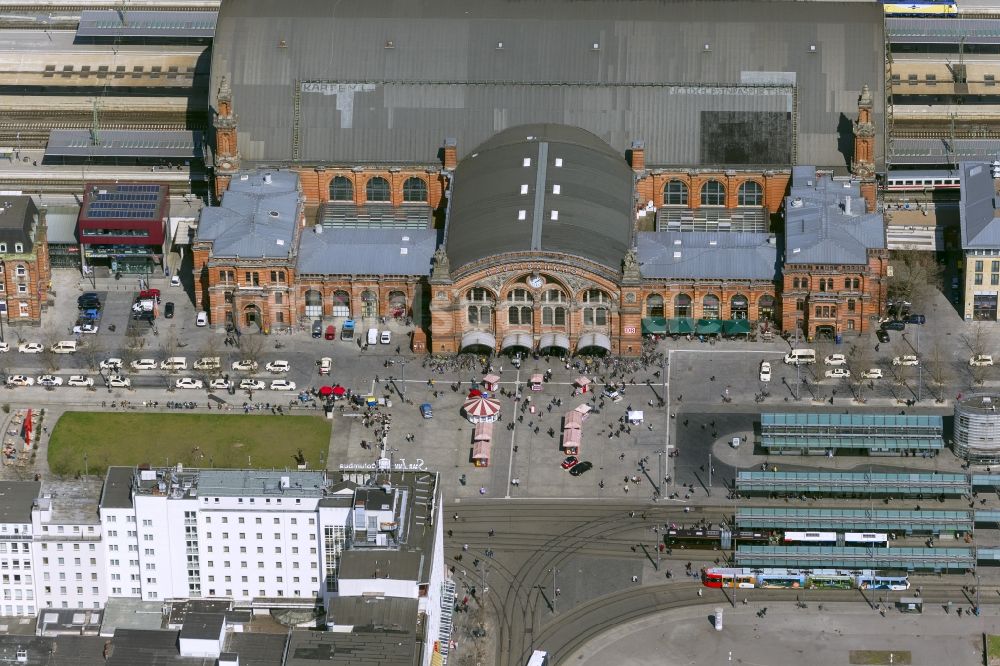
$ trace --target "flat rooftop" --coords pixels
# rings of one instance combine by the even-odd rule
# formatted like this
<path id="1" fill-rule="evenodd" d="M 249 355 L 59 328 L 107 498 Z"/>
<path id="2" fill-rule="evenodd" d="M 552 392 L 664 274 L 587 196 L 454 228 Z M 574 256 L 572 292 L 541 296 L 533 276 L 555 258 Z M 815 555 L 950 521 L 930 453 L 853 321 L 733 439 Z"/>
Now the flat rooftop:
<path id="1" fill-rule="evenodd" d="M 279 497 L 320 498 L 324 496 L 329 485 L 325 472 L 313 471 L 186 469 L 178 471 L 174 468 L 163 468 L 152 470 L 138 471 L 134 482 L 137 495 L 167 495 L 174 498 L 209 497 Z"/>
<path id="2" fill-rule="evenodd" d="M 31 511 L 35 500 L 39 495 L 41 483 L 32 481 L 9 481 L 0 483 L 0 523 L 8 523 L 29 524 L 31 520 Z"/>
<path id="3" fill-rule="evenodd" d="M 99 524 L 100 520 L 98 508 L 102 489 L 102 480 L 98 478 L 80 478 L 82 479 L 47 480 L 43 483 L 42 492 L 51 496 L 52 516 L 50 523 L 59 524 Z"/>

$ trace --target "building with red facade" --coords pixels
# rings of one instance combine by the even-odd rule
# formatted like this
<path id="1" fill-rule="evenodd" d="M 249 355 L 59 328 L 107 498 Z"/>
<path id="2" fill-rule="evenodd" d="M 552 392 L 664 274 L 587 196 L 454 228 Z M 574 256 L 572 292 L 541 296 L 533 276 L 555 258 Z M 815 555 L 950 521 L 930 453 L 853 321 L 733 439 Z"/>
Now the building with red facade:
<path id="1" fill-rule="evenodd" d="M 39 325 L 42 313 L 47 304 L 47 293 L 50 287 L 51 271 L 49 261 L 44 210 L 39 212 L 30 196 L 0 196 L 0 317 L 5 325 Z"/>
<path id="2" fill-rule="evenodd" d="M 102 268 L 112 272 L 149 274 L 157 269 L 164 270 L 164 258 L 169 249 L 167 231 L 169 212 L 169 186 L 165 184 L 117 182 L 90 182 L 85 185 L 77 227 L 77 234 L 81 249 L 81 261 L 84 272 Z"/>

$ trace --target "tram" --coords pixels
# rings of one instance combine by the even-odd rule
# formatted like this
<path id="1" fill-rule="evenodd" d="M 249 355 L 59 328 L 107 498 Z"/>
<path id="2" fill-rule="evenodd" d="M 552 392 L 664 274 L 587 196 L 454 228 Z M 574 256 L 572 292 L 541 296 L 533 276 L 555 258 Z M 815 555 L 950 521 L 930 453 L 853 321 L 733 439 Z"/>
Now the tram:
<path id="1" fill-rule="evenodd" d="M 710 588 L 808 589 L 856 589 L 901 590 L 909 589 L 910 585 L 906 572 L 879 570 L 813 569 L 758 568 L 727 568 L 714 567 L 701 569 L 702 584 Z"/>

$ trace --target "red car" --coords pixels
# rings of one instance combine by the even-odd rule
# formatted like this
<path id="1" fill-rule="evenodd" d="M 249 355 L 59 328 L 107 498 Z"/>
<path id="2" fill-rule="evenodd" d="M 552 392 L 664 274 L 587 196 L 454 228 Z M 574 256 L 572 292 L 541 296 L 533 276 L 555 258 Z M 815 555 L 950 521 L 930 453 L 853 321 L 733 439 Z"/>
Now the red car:
<path id="1" fill-rule="evenodd" d="M 154 299 L 158 304 L 160 301 L 160 297 L 161 293 L 159 289 L 151 289 L 140 291 L 139 296 L 140 299 Z"/>
<path id="2" fill-rule="evenodd" d="M 325 336 L 325 340 L 336 340 L 336 329 L 334 325 L 330 325 L 326 327 Z"/>
<path id="3" fill-rule="evenodd" d="M 564 469 L 568 470 L 572 468 L 577 465 L 581 461 L 575 456 L 568 456 L 562 461 L 561 466 Z"/>

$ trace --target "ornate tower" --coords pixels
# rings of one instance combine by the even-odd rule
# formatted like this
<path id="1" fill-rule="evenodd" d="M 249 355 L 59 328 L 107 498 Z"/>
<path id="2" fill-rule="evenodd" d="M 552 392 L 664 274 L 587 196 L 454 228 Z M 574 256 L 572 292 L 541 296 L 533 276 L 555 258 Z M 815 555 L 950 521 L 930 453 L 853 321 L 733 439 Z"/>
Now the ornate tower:
<path id="1" fill-rule="evenodd" d="M 240 157 L 237 145 L 237 116 L 233 113 L 232 92 L 228 77 L 224 75 L 219 86 L 216 109 L 213 121 L 215 133 L 214 169 L 215 173 L 215 193 L 218 200 L 227 188 L 233 174 L 240 169 Z"/>
<path id="2" fill-rule="evenodd" d="M 861 181 L 861 192 L 867 202 L 869 210 L 875 210 L 875 127 L 872 117 L 873 101 L 869 86 L 865 84 L 858 99 L 858 116 L 853 125 L 854 141 L 854 147 L 851 165 L 851 172 L 853 176 Z"/>

